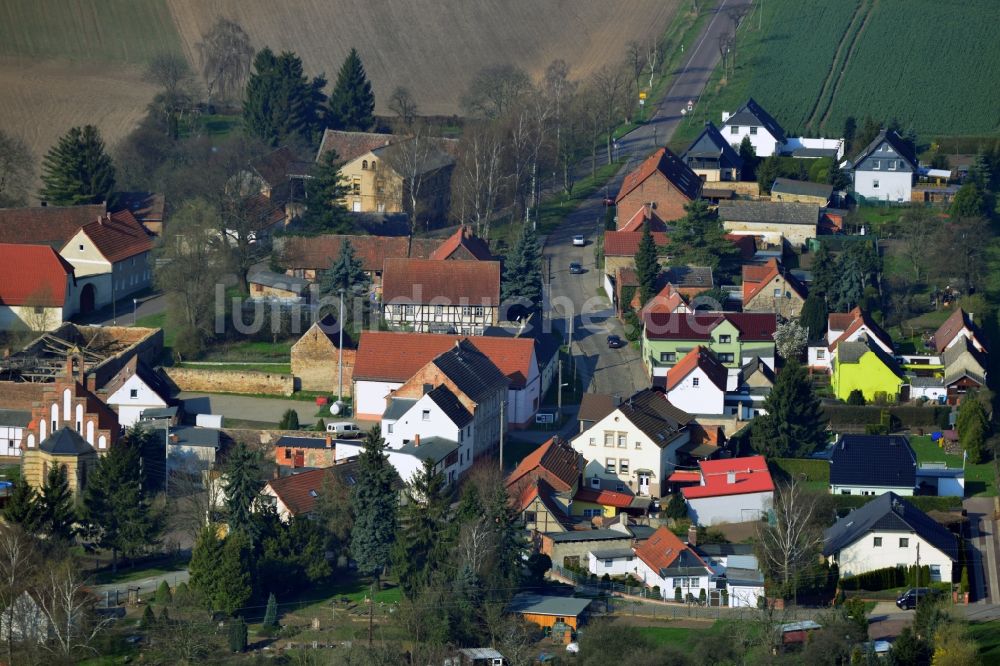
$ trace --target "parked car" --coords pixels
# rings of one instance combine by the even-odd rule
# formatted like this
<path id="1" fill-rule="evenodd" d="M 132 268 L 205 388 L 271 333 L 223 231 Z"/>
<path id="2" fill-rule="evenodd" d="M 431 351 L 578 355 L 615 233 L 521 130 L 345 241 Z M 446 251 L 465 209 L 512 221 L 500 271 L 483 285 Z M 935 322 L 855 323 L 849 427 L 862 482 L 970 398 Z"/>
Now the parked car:
<path id="1" fill-rule="evenodd" d="M 573 246 L 586 246 L 586 240 L 584 235 L 578 234 L 573 237 L 572 242 Z"/>
<path id="2" fill-rule="evenodd" d="M 581 274 L 585 272 L 581 264 L 577 262 L 571 262 L 569 265 L 569 274 Z"/>
<path id="3" fill-rule="evenodd" d="M 899 596 L 896 601 L 897 607 L 904 610 L 909 610 L 915 608 L 920 601 L 937 596 L 941 592 L 938 590 L 922 587 L 918 588 L 912 588 L 908 589 Z"/>
<path id="4" fill-rule="evenodd" d="M 625 342 L 620 336 L 612 334 L 607 336 L 607 344 L 609 348 L 616 349 L 620 348 L 625 346 Z"/>
<path id="5" fill-rule="evenodd" d="M 337 438 L 348 439 L 357 438 L 362 436 L 364 431 L 355 424 L 348 422 L 327 423 L 327 432 Z"/>
<path id="6" fill-rule="evenodd" d="M 607 207 L 611 206 L 615 204 L 615 199 L 612 197 L 605 197 L 603 200 L 604 205 Z"/>

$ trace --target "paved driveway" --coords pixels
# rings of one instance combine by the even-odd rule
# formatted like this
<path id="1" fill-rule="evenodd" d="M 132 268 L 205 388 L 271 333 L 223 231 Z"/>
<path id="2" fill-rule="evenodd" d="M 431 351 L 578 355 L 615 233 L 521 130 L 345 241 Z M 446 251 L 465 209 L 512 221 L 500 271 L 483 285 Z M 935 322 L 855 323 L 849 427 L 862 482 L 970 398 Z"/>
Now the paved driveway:
<path id="1" fill-rule="evenodd" d="M 177 397 L 183 401 L 185 412 L 189 414 L 221 414 L 227 418 L 278 424 L 286 410 L 293 409 L 298 413 L 300 425 L 304 426 L 316 423 L 319 417 L 315 416 L 319 408 L 313 402 L 252 397 L 247 396 L 181 392 Z M 348 420 L 327 415 L 323 417 L 326 422 Z"/>

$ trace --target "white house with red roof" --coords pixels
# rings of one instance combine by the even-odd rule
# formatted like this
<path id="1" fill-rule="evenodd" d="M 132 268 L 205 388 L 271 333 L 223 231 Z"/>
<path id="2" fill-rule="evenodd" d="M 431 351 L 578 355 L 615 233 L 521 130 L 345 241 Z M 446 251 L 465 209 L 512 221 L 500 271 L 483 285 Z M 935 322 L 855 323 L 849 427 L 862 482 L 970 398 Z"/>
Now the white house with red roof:
<path id="1" fill-rule="evenodd" d="M 74 266 L 76 276 L 80 284 L 78 311 L 86 313 L 146 288 L 151 284 L 153 263 L 151 256 L 154 238 L 134 217 L 128 210 L 103 215 L 79 229 L 61 248 L 60 255 Z"/>
<path id="2" fill-rule="evenodd" d="M 937 330 L 933 337 L 933 344 L 938 353 L 942 353 L 960 342 L 964 339 L 968 339 L 972 346 L 979 352 L 986 352 L 986 348 L 981 339 L 982 334 L 974 323 L 971 314 L 967 313 L 961 308 L 957 308 Z"/>
<path id="3" fill-rule="evenodd" d="M 650 538 L 634 549 L 636 561 L 636 576 L 650 587 L 658 587 L 663 599 L 674 599 L 676 588 L 680 588 L 682 599 L 700 599 L 701 591 L 705 590 L 706 599 L 713 586 L 712 583 L 715 573 L 702 557 L 685 543 L 665 526 L 661 526 Z"/>
<path id="4" fill-rule="evenodd" d="M 75 305 L 76 283 L 73 266 L 47 245 L 27 245 L 1 243 L 0 248 L 0 330 L 28 330 L 38 332 L 55 330 L 70 316 L 76 312 Z"/>
<path id="5" fill-rule="evenodd" d="M 839 345 L 844 342 L 866 341 L 877 346 L 888 355 L 894 355 L 892 339 L 870 316 L 859 307 L 855 307 L 848 313 L 829 313 L 826 340 L 826 345 L 811 343 L 808 349 L 808 366 L 813 369 L 832 370 L 834 356 Z"/>
<path id="6" fill-rule="evenodd" d="M 427 333 L 412 333 L 377 331 L 363 331 L 360 336 L 353 372 L 353 384 L 357 417 L 366 420 L 380 420 L 387 407 L 387 396 L 406 382 L 437 355 L 452 348 L 462 336 Z M 524 428 L 533 422 L 541 400 L 541 381 L 536 344 L 532 338 L 512 338 L 495 336 L 471 336 L 466 338 L 488 357 L 507 377 L 509 381 L 505 416 L 511 428 Z"/>
<path id="7" fill-rule="evenodd" d="M 756 520 L 772 508 L 774 484 L 763 455 L 719 460 L 699 461 L 701 480 L 699 485 L 683 488 L 681 492 L 687 503 L 689 516 L 693 522 L 699 525 L 746 522 Z"/>
<path id="8" fill-rule="evenodd" d="M 707 348 L 698 345 L 687 354 L 679 363 L 668 370 L 665 381 L 666 395 L 672 404 L 690 414 L 724 414 L 728 375 L 728 371 Z"/>

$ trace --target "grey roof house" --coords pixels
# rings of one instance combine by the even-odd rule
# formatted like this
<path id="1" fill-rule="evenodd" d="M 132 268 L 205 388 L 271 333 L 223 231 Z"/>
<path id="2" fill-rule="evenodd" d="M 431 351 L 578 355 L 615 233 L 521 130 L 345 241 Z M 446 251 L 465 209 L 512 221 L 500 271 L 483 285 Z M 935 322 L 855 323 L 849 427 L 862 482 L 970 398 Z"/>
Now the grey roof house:
<path id="1" fill-rule="evenodd" d="M 854 192 L 859 197 L 890 201 L 907 202 L 911 200 L 912 187 L 919 169 L 919 164 L 909 144 L 893 130 L 882 130 L 866 148 L 848 163 L 851 170 Z"/>
<path id="2" fill-rule="evenodd" d="M 917 480 L 917 463 L 916 456 L 906 437 L 895 435 L 842 435 L 834 446 L 830 463 L 830 490 L 831 494 L 860 495 L 879 495 L 890 490 L 902 495 L 913 495 Z"/>
<path id="3" fill-rule="evenodd" d="M 681 160 L 692 170 L 707 181 L 740 181 L 743 166 L 743 160 L 737 151 L 722 135 L 711 121 L 706 121 L 704 129 L 681 156 Z"/>

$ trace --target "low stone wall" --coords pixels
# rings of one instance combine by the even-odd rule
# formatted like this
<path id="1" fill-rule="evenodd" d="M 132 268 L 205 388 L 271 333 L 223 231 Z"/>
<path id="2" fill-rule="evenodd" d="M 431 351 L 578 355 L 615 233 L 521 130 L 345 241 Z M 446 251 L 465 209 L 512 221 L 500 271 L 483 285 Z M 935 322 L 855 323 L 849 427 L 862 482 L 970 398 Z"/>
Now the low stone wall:
<path id="1" fill-rule="evenodd" d="M 180 391 L 247 394 L 292 395 L 294 391 L 294 379 L 291 374 L 271 373 L 252 371 L 215 370 L 208 368 L 187 368 L 163 367 L 162 371 Z"/>

